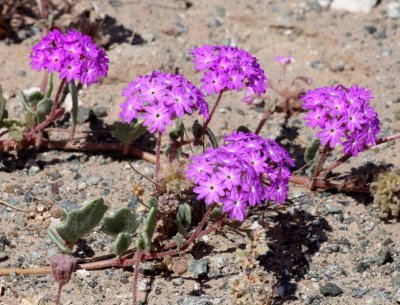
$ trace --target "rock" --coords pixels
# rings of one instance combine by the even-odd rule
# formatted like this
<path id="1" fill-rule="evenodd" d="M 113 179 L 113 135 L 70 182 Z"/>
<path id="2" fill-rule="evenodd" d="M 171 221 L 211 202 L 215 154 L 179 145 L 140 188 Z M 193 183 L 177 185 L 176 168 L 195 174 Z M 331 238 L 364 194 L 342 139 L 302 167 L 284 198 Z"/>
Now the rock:
<path id="1" fill-rule="evenodd" d="M 368 33 L 372 35 L 373 34 L 377 31 L 377 28 L 373 25 L 367 25 L 369 26 L 365 26 L 364 28 Z"/>
<path id="2" fill-rule="evenodd" d="M 325 8 L 329 7 L 332 1 L 333 0 L 317 0 L 317 2 L 319 5 L 320 6 L 323 8 Z"/>
<path id="3" fill-rule="evenodd" d="M 99 118 L 106 117 L 108 115 L 107 108 L 102 106 L 98 106 L 94 108 L 93 107 L 93 112 L 95 116 Z"/>
<path id="4" fill-rule="evenodd" d="M 330 215 L 338 214 L 342 214 L 343 212 L 342 210 L 333 206 L 329 204 L 326 204 L 325 207 L 327 210 L 327 214 L 332 214 Z"/>
<path id="5" fill-rule="evenodd" d="M 32 165 L 29 169 L 28 172 L 28 176 L 33 176 L 40 172 L 40 167 L 36 165 Z"/>
<path id="6" fill-rule="evenodd" d="M 72 108 L 72 97 L 70 93 L 68 93 L 65 99 L 64 103 L 64 107 L 66 112 L 71 112 Z M 82 105 L 82 101 L 79 100 L 79 96 L 78 98 L 78 107 Z"/>
<path id="7" fill-rule="evenodd" d="M 200 296 L 186 296 L 186 297 L 177 301 L 177 304 L 180 305 L 212 305 L 212 304 L 206 297 Z"/>
<path id="8" fill-rule="evenodd" d="M 199 260 L 193 260 L 190 262 L 189 269 L 188 269 L 190 273 L 192 273 L 195 278 L 198 278 L 207 274 L 208 270 L 208 261 L 205 259 L 201 259 Z"/>
<path id="9" fill-rule="evenodd" d="M 358 263 L 356 268 L 357 272 L 363 272 L 367 270 L 371 267 L 372 261 L 371 259 L 366 259 L 362 260 L 362 261 Z"/>
<path id="10" fill-rule="evenodd" d="M 345 269 L 337 265 L 329 265 L 327 268 L 326 272 L 330 275 L 334 277 L 340 276 L 342 275 L 346 275 L 346 273 Z"/>
<path id="11" fill-rule="evenodd" d="M 91 109 L 84 107 L 78 107 L 77 124 L 82 124 L 86 122 L 90 119 Z"/>
<path id="12" fill-rule="evenodd" d="M 379 252 L 376 261 L 377 265 L 380 266 L 392 261 L 392 256 L 390 252 L 387 248 L 382 248 Z"/>
<path id="13" fill-rule="evenodd" d="M 23 200 L 23 202 L 27 203 L 31 203 L 33 200 L 34 198 L 35 200 L 35 193 L 33 191 L 29 190 L 30 191 L 25 192 Z"/>
<path id="14" fill-rule="evenodd" d="M 27 74 L 25 70 L 21 70 L 17 72 L 19 73 L 17 75 L 21 77 L 25 77 Z"/>
<path id="15" fill-rule="evenodd" d="M 369 290 L 366 288 L 353 288 L 351 294 L 353 298 L 360 298 L 366 294 L 367 294 Z"/>
<path id="16" fill-rule="evenodd" d="M 330 296 L 334 297 L 343 294 L 343 290 L 338 286 L 335 284 L 328 282 L 328 283 L 320 287 L 320 292 L 325 296 Z"/>
<path id="17" fill-rule="evenodd" d="M 378 1 L 376 0 L 334 0 L 332 3 L 330 8 L 333 10 L 343 10 L 352 13 L 370 13 L 372 10 L 376 5 Z"/>
<path id="18" fill-rule="evenodd" d="M 100 195 L 101 196 L 106 196 L 110 194 L 111 190 L 109 188 L 105 188 L 101 190 Z"/>
<path id="19" fill-rule="evenodd" d="M 400 17 L 400 2 L 391 2 L 387 4 L 387 10 L 386 10 L 389 17 L 393 19 L 399 19 Z"/>
<path id="20" fill-rule="evenodd" d="M 398 273 L 394 275 L 392 279 L 392 284 L 396 287 L 400 289 L 400 273 Z"/>
<path id="21" fill-rule="evenodd" d="M 151 287 L 149 283 L 149 280 L 143 280 L 138 283 L 138 290 L 141 291 L 150 291 L 151 289 Z"/>
<path id="22" fill-rule="evenodd" d="M 74 202 L 69 201 L 69 200 L 64 199 L 58 202 L 58 204 L 64 209 L 68 212 L 72 211 L 79 208 L 79 206 Z"/>
<path id="23" fill-rule="evenodd" d="M 7 184 L 5 187 L 4 191 L 9 194 L 10 194 L 18 196 L 22 195 L 24 192 L 24 191 L 21 185 L 15 184 Z"/>
<path id="24" fill-rule="evenodd" d="M 91 176 L 87 176 L 86 181 L 85 181 L 87 185 L 96 185 L 101 181 L 101 177 L 95 176 L 89 175 Z"/>
<path id="25" fill-rule="evenodd" d="M 183 285 L 184 281 L 181 277 L 177 277 L 179 278 L 174 278 L 172 281 L 172 282 L 174 285 L 175 286 L 179 286 Z"/>
<path id="26" fill-rule="evenodd" d="M 75 272 L 76 276 L 80 278 L 85 279 L 91 276 L 90 272 L 84 269 L 79 269 L 81 270 L 78 270 Z"/>

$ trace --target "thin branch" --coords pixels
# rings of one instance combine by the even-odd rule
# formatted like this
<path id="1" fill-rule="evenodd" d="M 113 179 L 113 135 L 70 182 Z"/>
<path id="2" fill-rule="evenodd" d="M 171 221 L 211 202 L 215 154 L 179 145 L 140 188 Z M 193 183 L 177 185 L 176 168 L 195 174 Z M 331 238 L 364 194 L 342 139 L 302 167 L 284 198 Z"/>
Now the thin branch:
<path id="1" fill-rule="evenodd" d="M 25 213 L 27 213 L 27 211 L 23 209 L 13 206 L 0 199 L 0 204 L 1 204 L 9 208 Z"/>

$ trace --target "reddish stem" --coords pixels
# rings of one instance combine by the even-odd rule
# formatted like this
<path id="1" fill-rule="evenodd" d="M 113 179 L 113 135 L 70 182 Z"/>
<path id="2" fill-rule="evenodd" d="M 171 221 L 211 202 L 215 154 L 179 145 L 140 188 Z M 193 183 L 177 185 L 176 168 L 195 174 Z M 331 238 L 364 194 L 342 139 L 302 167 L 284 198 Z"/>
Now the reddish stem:
<path id="1" fill-rule="evenodd" d="M 323 171 L 323 175 L 325 176 L 337 167 L 352 157 L 352 154 L 346 154 L 334 161 Z M 375 145 L 371 145 L 365 148 L 367 149 L 364 150 L 367 150 L 396 139 L 400 138 L 400 133 L 397 133 L 397 134 L 379 139 L 377 141 Z"/>
<path id="2" fill-rule="evenodd" d="M 259 123 L 255 132 L 256 135 L 258 135 L 268 119 L 269 119 L 272 114 L 272 112 L 268 109 L 266 109 L 260 122 Z"/>
<path id="3" fill-rule="evenodd" d="M 65 78 L 61 82 L 57 92 L 56 95 L 52 108 L 49 115 L 47 116 L 46 120 L 39 124 L 35 126 L 23 134 L 27 138 L 29 138 L 33 136 L 33 135 L 46 127 L 56 120 L 58 117 L 64 113 L 63 109 L 60 113 L 60 109 L 58 109 L 59 100 L 64 86 L 66 82 Z"/>
<path id="4" fill-rule="evenodd" d="M 222 95 L 225 90 L 222 90 L 219 94 L 217 98 L 215 103 L 214 104 L 212 109 L 208 118 L 204 124 L 203 129 L 205 129 L 207 127 L 211 120 L 219 104 L 222 97 Z"/>
<path id="5" fill-rule="evenodd" d="M 38 148 L 40 150 L 49 150 L 56 149 L 66 151 L 76 151 L 97 152 L 101 151 L 106 152 L 121 152 L 123 149 L 123 144 L 117 143 L 94 143 L 90 142 L 78 143 L 73 143 L 66 141 L 61 141 L 42 139 Z M 152 153 L 145 152 L 133 146 L 129 146 L 129 154 L 146 161 L 155 164 L 155 157 Z M 20 147 L 28 147 L 32 145 L 35 145 L 36 141 L 35 142 L 36 137 L 31 137 L 33 138 L 22 140 Z M 8 150 L 13 141 L 11 140 L 4 141 L 0 141 L 0 152 Z"/>
<path id="6" fill-rule="evenodd" d="M 137 293 L 138 281 L 139 273 L 140 263 L 142 259 L 142 252 L 139 250 L 138 250 L 135 256 L 134 261 L 134 266 L 133 285 L 133 305 L 137 305 Z"/>
<path id="7" fill-rule="evenodd" d="M 158 132 L 157 140 L 156 145 L 156 157 L 155 172 L 155 176 L 156 182 L 158 182 L 159 174 L 161 166 L 161 159 L 160 161 L 161 155 L 161 144 L 162 136 L 161 132 Z"/>
<path id="8" fill-rule="evenodd" d="M 316 166 L 315 167 L 312 177 L 310 188 L 311 191 L 315 190 L 316 186 L 316 181 L 318 177 L 319 177 L 323 166 L 328 156 L 331 149 L 327 143 L 321 150 L 318 162 Z"/>

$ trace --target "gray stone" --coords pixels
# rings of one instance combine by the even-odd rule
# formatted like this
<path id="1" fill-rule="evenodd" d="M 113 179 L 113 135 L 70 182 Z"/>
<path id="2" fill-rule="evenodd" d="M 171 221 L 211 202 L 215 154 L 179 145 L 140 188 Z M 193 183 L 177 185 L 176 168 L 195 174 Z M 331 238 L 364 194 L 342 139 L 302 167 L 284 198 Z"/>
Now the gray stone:
<path id="1" fill-rule="evenodd" d="M 18 76 L 23 77 L 25 77 L 27 74 L 25 70 L 21 70 L 19 71 L 18 72 Z"/>
<path id="2" fill-rule="evenodd" d="M 98 106 L 94 108 L 93 107 L 93 112 L 95 116 L 99 118 L 106 117 L 108 115 L 107 108 L 102 106 Z"/>
<path id="3" fill-rule="evenodd" d="M 64 209 L 68 212 L 72 211 L 79 208 L 79 206 L 74 202 L 69 201 L 69 200 L 64 199 L 58 202 L 58 204 Z"/>
<path id="4" fill-rule="evenodd" d="M 150 291 L 151 287 L 148 280 L 143 280 L 138 283 L 138 290 L 141 291 Z"/>
<path id="5" fill-rule="evenodd" d="M 207 274 L 208 270 L 208 261 L 205 259 L 202 259 L 198 260 L 192 260 L 190 263 L 188 271 L 193 274 L 194 278 L 198 278 Z"/>
<path id="6" fill-rule="evenodd" d="M 363 272 L 367 270 L 371 267 L 372 261 L 371 259 L 366 259 L 362 260 L 362 261 L 358 263 L 356 268 L 357 272 Z"/>
<path id="7" fill-rule="evenodd" d="M 325 296 L 330 296 L 334 297 L 343 294 L 343 290 L 338 286 L 335 284 L 328 282 L 328 283 L 320 287 L 320 292 Z"/>
<path id="8" fill-rule="evenodd" d="M 356 298 L 360 298 L 366 294 L 367 294 L 369 290 L 366 288 L 353 288 L 351 293 L 352 297 Z"/>
<path id="9" fill-rule="evenodd" d="M 95 176 L 89 175 L 91 176 L 87 176 L 86 181 L 85 181 L 87 185 L 96 185 L 101 181 L 101 177 Z"/>
<path id="10" fill-rule="evenodd" d="M 175 278 L 171 281 L 173 282 L 174 286 L 182 286 L 184 282 L 184 281 L 180 276 L 179 278 Z"/>
<path id="11" fill-rule="evenodd" d="M 17 184 L 7 184 L 4 189 L 5 193 L 6 193 L 18 196 L 22 195 L 24 192 L 23 187 L 21 185 Z"/>
<path id="12" fill-rule="evenodd" d="M 23 200 L 23 202 L 27 203 L 31 203 L 35 197 L 35 193 L 33 191 L 29 190 L 30 191 L 25 192 Z"/>
<path id="13" fill-rule="evenodd" d="M 392 256 L 388 248 L 383 248 L 378 252 L 378 256 L 376 260 L 377 265 L 380 266 L 392 261 Z"/>
<path id="14" fill-rule="evenodd" d="M 332 1 L 333 0 L 317 0 L 317 2 L 322 8 L 326 8 L 329 7 Z"/>
<path id="15" fill-rule="evenodd" d="M 395 287 L 400 288 L 400 273 L 398 273 L 394 275 L 392 279 L 392 283 Z"/>
<path id="16" fill-rule="evenodd" d="M 91 110 L 87 108 L 83 107 L 78 107 L 77 123 L 80 124 L 82 124 L 88 121 L 90 117 L 90 114 Z"/>
<path id="17" fill-rule="evenodd" d="M 327 214 L 332 214 L 330 215 L 338 214 L 342 214 L 343 212 L 342 210 L 329 204 L 326 204 L 325 207 L 327 210 Z"/>
<path id="18" fill-rule="evenodd" d="M 36 165 L 32 165 L 29 169 L 28 172 L 28 176 L 33 176 L 40 172 L 40 167 Z"/>
<path id="19" fill-rule="evenodd" d="M 111 191 L 110 190 L 109 188 L 105 188 L 101 190 L 100 194 L 101 196 L 105 196 L 109 195 Z"/>
<path id="20" fill-rule="evenodd" d="M 387 13 L 390 18 L 395 19 L 399 19 L 400 17 L 400 2 L 391 2 L 387 4 Z"/>
<path id="21" fill-rule="evenodd" d="M 182 305 L 212 305 L 212 302 L 207 299 L 206 297 L 200 296 L 186 296 L 186 297 L 177 301 L 177 304 Z"/>
<path id="22" fill-rule="evenodd" d="M 335 10 L 339 10 L 346 11 L 352 13 L 370 13 L 377 3 L 377 0 L 334 0 L 331 5 L 331 9 Z"/>
<path id="23" fill-rule="evenodd" d="M 335 277 L 343 275 L 346 275 L 346 273 L 345 269 L 337 265 L 329 265 L 326 270 L 327 273 L 332 276 Z"/>

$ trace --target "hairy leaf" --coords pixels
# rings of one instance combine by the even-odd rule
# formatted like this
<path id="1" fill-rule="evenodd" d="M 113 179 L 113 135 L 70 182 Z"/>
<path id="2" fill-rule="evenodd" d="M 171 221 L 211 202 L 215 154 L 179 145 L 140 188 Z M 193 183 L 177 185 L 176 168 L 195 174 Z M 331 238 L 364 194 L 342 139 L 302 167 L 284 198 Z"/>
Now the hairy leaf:
<path id="1" fill-rule="evenodd" d="M 117 139 L 123 143 L 123 144 L 128 145 L 138 138 L 142 135 L 143 135 L 146 130 L 147 129 L 143 126 L 143 122 L 139 123 L 135 121 L 130 124 L 119 122 L 115 122 L 114 125 L 114 129 L 113 134 Z"/>
<path id="2" fill-rule="evenodd" d="M 69 244 L 71 245 L 76 243 L 78 239 L 87 234 L 98 224 L 106 211 L 109 207 L 104 204 L 104 200 L 100 197 L 96 197 L 85 204 L 83 207 L 68 213 L 66 218 L 56 229 L 61 238 Z"/>
<path id="3" fill-rule="evenodd" d="M 122 232 L 118 234 L 114 242 L 113 248 L 114 252 L 116 255 L 120 255 L 125 251 L 128 249 L 132 242 L 132 239 L 130 234 L 125 232 Z"/>
<path id="4" fill-rule="evenodd" d="M 304 158 L 305 162 L 307 162 L 307 163 L 313 160 L 314 160 L 320 146 L 320 140 L 316 138 L 316 139 L 313 140 L 310 145 L 306 148 Z"/>
<path id="5" fill-rule="evenodd" d="M 140 218 L 136 216 L 132 210 L 124 206 L 114 213 L 114 215 L 109 216 L 105 216 L 104 220 L 104 224 L 101 230 L 107 234 L 113 235 L 117 235 L 123 232 L 131 234 L 135 232 L 141 222 Z"/>

